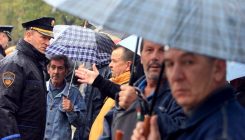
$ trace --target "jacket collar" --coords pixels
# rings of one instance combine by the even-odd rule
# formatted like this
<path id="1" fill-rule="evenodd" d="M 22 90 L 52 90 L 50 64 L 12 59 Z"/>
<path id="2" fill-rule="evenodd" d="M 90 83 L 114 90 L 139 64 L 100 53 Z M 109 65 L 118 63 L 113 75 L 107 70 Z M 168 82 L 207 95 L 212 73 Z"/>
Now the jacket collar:
<path id="1" fill-rule="evenodd" d="M 1 55 L 6 56 L 5 52 L 1 44 L 0 46 L 0 54 L 3 54 Z"/>
<path id="2" fill-rule="evenodd" d="M 201 121 L 214 112 L 220 108 L 221 108 L 224 103 L 235 98 L 234 89 L 230 86 L 227 85 L 223 87 L 216 90 L 211 94 L 210 95 L 205 101 L 192 111 L 191 112 L 189 118 L 186 122 L 182 127 L 183 128 L 185 128 L 193 126 Z"/>
<path id="3" fill-rule="evenodd" d="M 17 48 L 16 49 L 22 52 L 26 55 L 30 57 L 34 60 L 36 60 L 40 62 L 45 62 L 47 60 L 44 54 L 41 53 L 29 43 L 27 42 L 23 39 L 19 40 L 19 41 L 17 45 Z"/>
<path id="4" fill-rule="evenodd" d="M 69 85 L 65 80 L 65 86 L 61 92 L 54 97 L 62 97 L 62 95 L 67 97 L 68 95 Z M 50 84 L 51 84 L 50 80 L 46 82 L 46 85 L 49 92 L 51 88 Z M 71 90 L 71 89 L 70 88 L 70 90 Z"/>
<path id="5" fill-rule="evenodd" d="M 141 91 L 142 93 L 145 88 L 147 84 L 146 77 L 144 76 L 139 79 L 141 81 L 137 81 L 135 85 L 137 85 L 137 86 Z M 167 79 L 164 79 L 164 80 L 161 85 L 160 84 L 159 91 L 157 92 L 166 93 L 164 92 L 169 92 L 170 90 L 170 89 Z M 153 98 L 154 93 L 151 94 L 151 95 L 146 98 L 149 100 L 152 98 Z M 162 95 L 160 94 L 158 94 L 157 97 Z"/>

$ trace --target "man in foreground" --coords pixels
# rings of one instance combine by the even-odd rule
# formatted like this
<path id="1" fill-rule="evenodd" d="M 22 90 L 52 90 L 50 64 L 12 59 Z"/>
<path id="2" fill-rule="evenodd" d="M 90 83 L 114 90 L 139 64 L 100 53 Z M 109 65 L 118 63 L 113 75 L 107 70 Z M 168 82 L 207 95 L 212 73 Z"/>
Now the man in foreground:
<path id="1" fill-rule="evenodd" d="M 226 83 L 226 64 L 225 60 L 188 52 L 173 48 L 167 48 L 165 55 L 165 65 L 166 73 L 172 92 L 173 96 L 177 102 L 183 109 L 188 118 L 185 124 L 176 132 L 171 134 L 167 139 L 177 139 L 181 140 L 188 139 L 231 139 L 236 140 L 245 139 L 244 130 L 245 132 L 245 111 L 235 98 L 235 94 L 233 88 Z M 138 140 L 145 139 L 142 135 L 144 131 L 141 127 L 144 123 L 138 123 L 136 128 L 132 137 L 133 140 Z M 157 123 L 155 123 L 153 118 L 150 126 L 152 131 L 147 139 L 155 138 L 159 136 L 159 131 L 157 131 Z M 158 124 L 159 128 L 162 124 Z"/>

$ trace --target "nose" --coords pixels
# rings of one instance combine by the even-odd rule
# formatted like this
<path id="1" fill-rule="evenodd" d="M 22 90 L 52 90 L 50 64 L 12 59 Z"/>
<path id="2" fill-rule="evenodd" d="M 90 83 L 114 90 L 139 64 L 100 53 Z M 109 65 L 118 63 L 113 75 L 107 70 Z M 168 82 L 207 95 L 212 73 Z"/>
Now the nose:
<path id="1" fill-rule="evenodd" d="M 170 77 L 171 81 L 179 81 L 183 79 L 184 77 L 183 69 L 180 65 L 176 64 L 173 66 L 173 69 L 171 69 L 171 73 L 169 79 Z"/>
<path id="2" fill-rule="evenodd" d="M 45 43 L 48 47 L 50 43 L 50 39 L 47 38 L 45 41 Z"/>
<path id="3" fill-rule="evenodd" d="M 109 65 L 110 68 L 112 68 L 112 62 L 110 62 Z"/>
<path id="4" fill-rule="evenodd" d="M 54 71 L 55 74 L 59 73 L 58 72 L 58 68 L 55 68 Z"/>

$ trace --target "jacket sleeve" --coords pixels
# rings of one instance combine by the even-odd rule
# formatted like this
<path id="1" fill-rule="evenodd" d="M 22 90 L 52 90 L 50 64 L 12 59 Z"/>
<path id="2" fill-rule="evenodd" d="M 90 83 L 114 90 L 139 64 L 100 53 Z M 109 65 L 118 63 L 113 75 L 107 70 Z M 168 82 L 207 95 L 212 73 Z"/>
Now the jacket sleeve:
<path id="1" fill-rule="evenodd" d="M 1 76 L 0 87 L 0 125 L 0 138 L 19 138 L 20 134 L 17 125 L 16 115 L 20 105 L 21 99 L 21 93 L 23 86 L 24 81 L 23 72 L 24 74 L 23 69 L 16 64 L 14 63 L 8 63 L 4 65 L 1 64 L 0 67 L 1 67 L 0 72 Z"/>
<path id="2" fill-rule="evenodd" d="M 166 138 L 166 136 L 170 133 L 177 131 L 182 124 L 185 120 L 186 119 L 186 115 L 184 113 L 182 109 L 174 100 L 175 99 L 170 99 L 170 102 L 169 102 L 167 107 L 163 107 L 154 108 L 155 113 L 158 115 L 158 119 L 159 129 L 161 136 L 162 139 Z"/>
<path id="3" fill-rule="evenodd" d="M 102 95 L 106 97 L 107 96 L 112 97 L 110 98 L 115 99 L 116 93 L 120 91 L 120 85 L 114 83 L 109 80 L 104 78 L 100 75 L 98 75 L 94 81 L 92 85 L 92 86 L 97 87 L 100 91 Z"/>
<path id="4" fill-rule="evenodd" d="M 81 95 L 80 91 L 76 88 L 74 87 L 72 91 L 72 95 L 70 99 L 72 100 L 74 107 L 72 112 L 68 112 L 66 113 L 69 121 L 70 123 L 71 124 L 76 127 L 82 126 L 82 123 L 84 123 L 86 114 L 86 105 L 84 100 L 82 96 Z"/>

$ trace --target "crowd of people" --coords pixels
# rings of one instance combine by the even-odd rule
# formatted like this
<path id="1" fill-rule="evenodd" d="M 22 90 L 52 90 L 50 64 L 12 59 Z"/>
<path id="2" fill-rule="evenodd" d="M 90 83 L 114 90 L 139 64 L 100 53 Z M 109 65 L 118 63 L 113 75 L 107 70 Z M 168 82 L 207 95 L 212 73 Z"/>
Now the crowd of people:
<path id="1" fill-rule="evenodd" d="M 44 52 L 50 44 L 50 40 L 53 36 L 53 29 L 56 18 L 48 17 L 43 17 L 22 23 L 23 28 L 25 29 L 23 39 L 20 39 L 16 46 L 16 50 L 6 57 L 5 50 L 11 40 L 11 32 L 14 26 L 0 26 L 0 72 L 1 76 L 0 89 L 0 140 L 20 139 L 25 140 L 98 140 L 119 140 L 120 134 L 124 140 L 168 140 L 211 139 L 238 140 L 245 139 L 245 130 L 244 89 L 244 78 L 240 78 L 242 82 L 226 82 L 226 61 L 218 58 L 206 56 L 174 48 L 170 48 L 166 45 L 155 43 L 149 40 L 143 39 L 140 48 L 140 61 L 143 72 L 136 71 L 138 79 L 131 81 L 130 77 L 134 69 L 132 65 L 136 54 L 125 47 L 120 45 L 114 45 L 111 57 L 111 62 L 107 65 L 98 69 L 94 63 L 91 69 L 86 68 L 82 63 L 74 72 L 77 82 L 66 78 L 71 68 L 69 57 L 61 54 L 54 55 L 47 59 Z M 79 84 L 89 84 L 84 91 L 79 90 Z M 76 129 L 73 137 L 72 125 Z"/>

